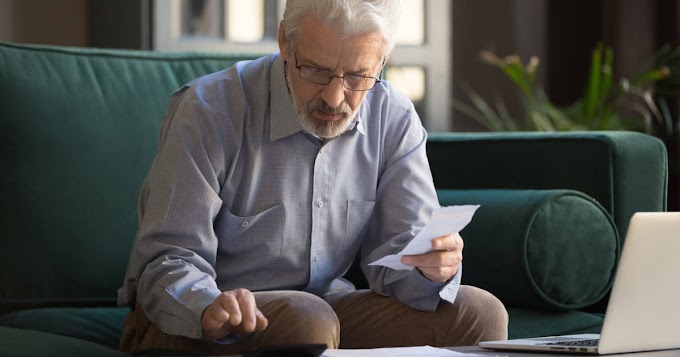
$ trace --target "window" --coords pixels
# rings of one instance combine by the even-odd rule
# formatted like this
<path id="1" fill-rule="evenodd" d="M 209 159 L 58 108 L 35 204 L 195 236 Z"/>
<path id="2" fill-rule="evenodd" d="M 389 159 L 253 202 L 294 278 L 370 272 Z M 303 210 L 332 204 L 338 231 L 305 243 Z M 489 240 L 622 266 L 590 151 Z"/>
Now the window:
<path id="1" fill-rule="evenodd" d="M 161 0 L 154 3 L 154 49 L 161 51 L 227 51 L 245 53 L 263 54 L 278 51 L 277 36 L 278 25 L 283 13 L 286 0 Z M 428 131 L 446 131 L 450 130 L 451 57 L 450 34 L 451 7 L 449 0 L 402 0 L 402 13 L 396 47 L 386 67 L 385 78 L 411 98 Z"/>

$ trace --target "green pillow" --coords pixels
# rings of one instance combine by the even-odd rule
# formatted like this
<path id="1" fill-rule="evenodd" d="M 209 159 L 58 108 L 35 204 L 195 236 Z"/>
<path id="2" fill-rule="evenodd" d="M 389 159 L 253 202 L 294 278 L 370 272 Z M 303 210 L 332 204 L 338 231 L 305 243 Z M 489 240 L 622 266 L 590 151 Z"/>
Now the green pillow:
<path id="1" fill-rule="evenodd" d="M 460 233 L 465 242 L 464 257 L 463 283 L 483 288 L 494 294 L 508 306 L 554 310 L 566 310 L 579 309 L 595 303 L 604 297 L 611 286 L 620 249 L 618 233 L 610 216 L 599 203 L 583 193 L 570 190 L 441 190 L 437 192 L 442 205 L 465 204 L 481 204 L 470 224 Z"/>

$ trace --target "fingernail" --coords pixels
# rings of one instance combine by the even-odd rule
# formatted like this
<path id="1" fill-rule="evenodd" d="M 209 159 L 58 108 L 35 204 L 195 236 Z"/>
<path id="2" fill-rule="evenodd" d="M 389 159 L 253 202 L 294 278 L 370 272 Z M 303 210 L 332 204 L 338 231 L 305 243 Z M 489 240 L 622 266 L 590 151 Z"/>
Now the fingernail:
<path id="1" fill-rule="evenodd" d="M 410 257 L 404 256 L 401 258 L 401 262 L 404 264 L 408 264 L 407 265 L 411 264 L 412 261 Z"/>

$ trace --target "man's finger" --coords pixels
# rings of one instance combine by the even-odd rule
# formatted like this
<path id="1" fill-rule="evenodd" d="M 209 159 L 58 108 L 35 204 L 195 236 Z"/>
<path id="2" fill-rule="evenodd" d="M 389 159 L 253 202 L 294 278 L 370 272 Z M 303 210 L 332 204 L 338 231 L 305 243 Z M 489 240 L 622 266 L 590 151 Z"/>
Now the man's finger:
<path id="1" fill-rule="evenodd" d="M 259 309 L 256 309 L 256 322 L 255 331 L 261 331 L 265 329 L 268 325 L 268 320 L 262 313 Z"/>
<path id="2" fill-rule="evenodd" d="M 205 334 L 216 339 L 221 339 L 229 333 L 228 323 L 229 315 L 221 306 L 217 300 L 207 307 L 202 316 L 202 328 Z"/>
<path id="3" fill-rule="evenodd" d="M 239 304 L 240 310 L 242 313 L 241 325 L 246 332 L 254 332 L 256 325 L 256 304 L 253 295 L 249 291 L 245 290 L 239 290 L 236 297 Z"/>
<path id="4" fill-rule="evenodd" d="M 225 322 L 229 320 L 230 316 L 228 312 L 223 309 L 221 305 L 210 305 L 206 312 L 207 318 L 207 322 L 209 322 L 213 327 L 217 327 L 221 325 Z"/>
<path id="5" fill-rule="evenodd" d="M 412 265 L 420 267 L 433 267 L 431 268 L 451 266 L 458 264 L 462 261 L 462 254 L 458 251 L 435 251 L 428 253 L 417 255 L 402 256 L 402 263 L 409 265 Z"/>
<path id="6" fill-rule="evenodd" d="M 462 247 L 462 239 L 458 233 L 455 234 L 447 235 L 435 238 L 431 242 L 433 249 L 438 250 L 453 250 Z"/>
<path id="7" fill-rule="evenodd" d="M 218 328 L 224 324 L 224 323 L 217 320 L 217 319 L 212 316 L 213 314 L 208 310 L 206 310 L 205 315 L 202 321 L 202 323 L 204 330 L 208 329 L 212 330 Z"/>
<path id="8" fill-rule="evenodd" d="M 240 309 L 238 301 L 234 293 L 223 293 L 219 298 L 219 305 L 227 312 L 229 316 L 228 323 L 232 326 L 237 326 L 241 324 L 242 317 L 242 313 Z"/>

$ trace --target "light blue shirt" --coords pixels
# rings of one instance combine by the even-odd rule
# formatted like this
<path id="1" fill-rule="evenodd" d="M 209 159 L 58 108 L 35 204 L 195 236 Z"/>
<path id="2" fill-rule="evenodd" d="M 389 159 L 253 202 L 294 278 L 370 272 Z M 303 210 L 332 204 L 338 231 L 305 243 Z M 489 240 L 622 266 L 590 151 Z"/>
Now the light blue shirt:
<path id="1" fill-rule="evenodd" d="M 321 140 L 301 130 L 285 81 L 283 60 L 277 53 L 252 61 L 241 62 L 226 70 L 199 78 L 189 83 L 172 96 L 161 128 L 158 152 L 140 194 L 138 237 L 133 247 L 124 284 L 119 293 L 119 305 L 139 303 L 152 321 L 168 334 L 201 338 L 201 312 L 223 291 L 244 287 L 253 291 L 295 289 L 322 296 L 328 292 L 334 279 L 344 275 L 361 249 L 362 269 L 373 291 L 391 296 L 416 309 L 433 311 L 442 298 L 453 303 L 459 287 L 461 271 L 448 283 L 435 283 L 422 276 L 417 270 L 401 271 L 367 264 L 381 257 L 400 251 L 426 223 L 438 203 L 425 151 L 427 135 L 411 102 L 383 80 L 368 93 L 353 124 L 338 138 Z"/>

